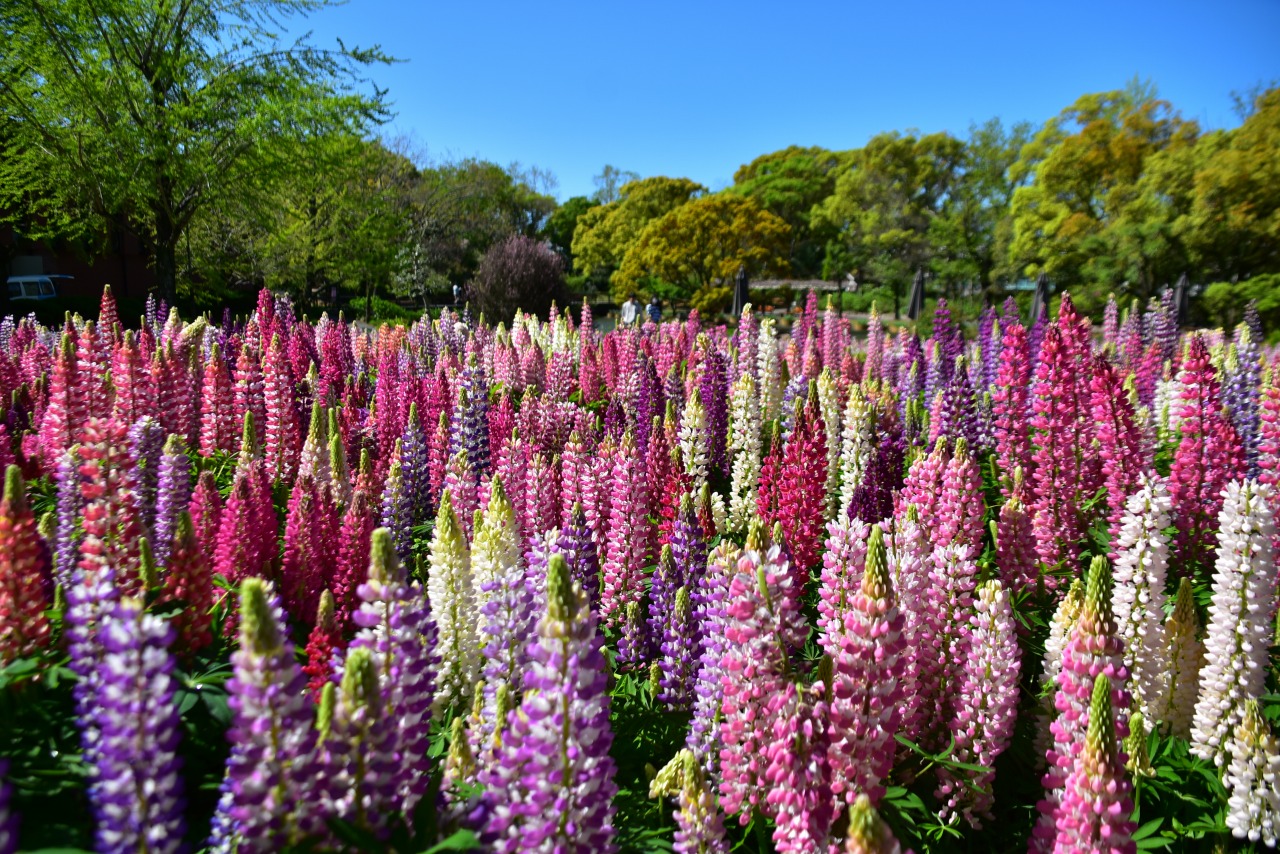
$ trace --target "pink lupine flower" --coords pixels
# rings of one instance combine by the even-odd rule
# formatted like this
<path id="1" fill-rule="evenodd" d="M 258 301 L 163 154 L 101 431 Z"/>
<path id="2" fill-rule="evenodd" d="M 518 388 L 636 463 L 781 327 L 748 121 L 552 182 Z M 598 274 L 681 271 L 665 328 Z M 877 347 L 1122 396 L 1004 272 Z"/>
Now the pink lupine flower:
<path id="1" fill-rule="evenodd" d="M 644 475 L 639 466 L 639 457 L 634 440 L 629 432 L 624 435 L 613 464 L 611 507 L 605 547 L 605 559 L 602 567 L 603 579 L 601 602 L 601 614 L 603 622 L 615 626 L 621 624 L 627 604 L 639 601 L 642 595 L 642 577 L 651 549 L 652 528 L 645 515 L 646 509 Z"/>
<path id="2" fill-rule="evenodd" d="M 1143 471 L 1147 469 L 1147 455 L 1142 446 L 1142 436 L 1135 424 L 1135 415 L 1120 374 L 1106 359 L 1098 357 L 1093 360 L 1092 377 L 1090 381 L 1090 404 L 1098 442 L 1098 453 L 1102 460 L 1102 470 L 1107 493 L 1108 520 L 1113 538 L 1118 531 L 1126 500 L 1136 489 Z"/>
<path id="3" fill-rule="evenodd" d="M 830 742 L 831 790 L 851 804 L 859 794 L 866 794 L 875 805 L 884 794 L 884 783 L 892 768 L 897 745 L 895 738 L 902 712 L 904 660 L 903 619 L 892 584 L 882 530 L 878 525 L 871 528 L 861 583 L 844 610 L 839 623 L 831 623 L 824 636 L 823 647 L 834 647 L 830 704 Z"/>
<path id="4" fill-rule="evenodd" d="M 1106 854 L 1131 854 L 1138 849 L 1132 838 L 1137 825 L 1129 819 L 1134 809 L 1131 798 L 1132 786 L 1125 769 L 1125 755 L 1120 748 L 1116 730 L 1122 728 L 1118 722 L 1113 725 L 1112 685 L 1106 675 L 1099 674 L 1092 683 L 1087 718 L 1075 724 L 1085 726 L 1077 759 L 1065 783 L 1065 793 L 1056 817 L 1053 851 L 1057 854 L 1073 854 L 1084 851 Z"/>

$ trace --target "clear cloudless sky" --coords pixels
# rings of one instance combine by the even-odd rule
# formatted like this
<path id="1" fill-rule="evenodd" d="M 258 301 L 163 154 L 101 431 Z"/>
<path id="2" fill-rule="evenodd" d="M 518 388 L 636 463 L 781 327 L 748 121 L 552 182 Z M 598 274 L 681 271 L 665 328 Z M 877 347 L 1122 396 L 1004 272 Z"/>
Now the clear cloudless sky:
<path id="1" fill-rule="evenodd" d="M 1119 89 L 1136 76 L 1149 81 L 1185 116 L 1210 129 L 1237 125 L 1230 93 L 1280 79 L 1280 0 L 1006 0 L 960 3 L 935 0 L 738 3 L 660 0 L 575 2 L 351 0 L 288 23 L 291 34 L 311 30 L 316 44 L 379 45 L 401 63 L 372 69 L 376 83 L 388 89 L 396 116 L 384 134 L 408 137 L 433 160 L 470 157 L 549 168 L 559 180 L 559 198 L 593 193 L 592 177 L 607 163 L 644 175 L 686 176 L 715 189 L 728 185 L 736 168 L 762 154 L 793 144 L 842 149 L 859 147 L 878 131 L 914 129 L 966 135 L 970 124 L 998 116 L 1007 123 L 1026 119 L 1039 125 L 1085 93 Z"/>

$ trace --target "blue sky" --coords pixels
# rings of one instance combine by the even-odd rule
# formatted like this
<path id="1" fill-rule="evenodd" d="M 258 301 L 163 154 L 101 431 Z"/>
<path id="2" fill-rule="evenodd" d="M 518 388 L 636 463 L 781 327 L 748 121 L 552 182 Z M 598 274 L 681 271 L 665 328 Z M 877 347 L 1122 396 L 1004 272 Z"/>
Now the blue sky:
<path id="1" fill-rule="evenodd" d="M 551 170 L 558 177 L 560 199 L 593 192 L 592 178 L 606 162 L 643 175 L 688 176 L 714 189 L 726 186 L 739 164 L 791 144 L 853 149 L 879 131 L 914 129 L 965 134 L 970 124 L 993 116 L 1041 123 L 1084 93 L 1122 88 L 1135 75 L 1155 82 L 1161 96 L 1207 128 L 1235 126 L 1230 93 L 1280 78 L 1280 0 L 1098 0 L 969 2 L 746 2 L 525 2 L 352 0 L 291 25 L 291 31 L 313 30 L 316 43 L 378 44 L 403 63 L 375 69 L 377 83 L 388 88 L 397 114 L 386 134 L 407 136 L 432 159 L 478 157 L 506 165 L 514 161 Z"/>

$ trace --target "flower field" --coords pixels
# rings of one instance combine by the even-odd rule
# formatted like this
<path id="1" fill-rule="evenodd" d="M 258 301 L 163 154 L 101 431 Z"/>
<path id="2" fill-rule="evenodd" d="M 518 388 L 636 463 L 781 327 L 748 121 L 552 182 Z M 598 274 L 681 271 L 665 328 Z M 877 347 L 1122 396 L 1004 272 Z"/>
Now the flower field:
<path id="1" fill-rule="evenodd" d="M 152 303 L 137 327 L 121 321 L 108 290 L 97 319 L 68 318 L 61 330 L 7 317 L 0 330 L 0 764 L 0 854 L 15 850 L 178 851 L 814 852 L 1231 850 L 1275 845 L 1280 818 L 1276 486 L 1280 478 L 1280 354 L 1266 348 L 1255 312 L 1237 329 L 1179 333 L 1171 299 L 1121 313 L 1113 301 L 1096 327 L 1063 297 L 1056 313 L 1025 326 L 1013 304 L 985 311 L 968 338 L 940 299 L 929 338 L 887 331 L 873 311 L 864 333 L 813 298 L 786 336 L 747 309 L 734 329 L 689 320 L 597 333 L 588 308 L 494 326 L 455 314 L 371 333 L 334 318 L 299 319 L 287 299 L 263 291 L 251 317 L 189 320 Z"/>

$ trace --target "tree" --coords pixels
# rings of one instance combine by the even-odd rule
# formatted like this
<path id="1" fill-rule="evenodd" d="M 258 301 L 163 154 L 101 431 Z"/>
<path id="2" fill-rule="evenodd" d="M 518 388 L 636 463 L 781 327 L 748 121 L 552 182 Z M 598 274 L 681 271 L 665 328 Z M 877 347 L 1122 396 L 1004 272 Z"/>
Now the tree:
<path id="1" fill-rule="evenodd" d="M 1194 146 L 1199 132 L 1194 122 L 1183 121 L 1167 102 L 1156 99 L 1149 87 L 1133 84 L 1126 90 L 1086 95 L 1049 121 L 1025 148 L 1013 171 L 1015 175 L 1033 174 L 1033 181 L 1015 190 L 1011 207 L 1012 231 L 1007 260 L 1010 271 L 1030 277 L 1042 272 L 1062 285 L 1093 284 L 1105 288 L 1119 288 L 1127 281 L 1127 291 L 1134 296 L 1149 296 L 1174 275 L 1181 262 L 1169 223 L 1152 218 L 1159 208 L 1150 197 L 1144 199 L 1140 183 L 1155 154 Z"/>
<path id="2" fill-rule="evenodd" d="M 340 131 L 358 133 L 386 115 L 382 90 L 367 92 L 361 69 L 386 58 L 376 49 L 320 49 L 305 39 L 285 43 L 274 32 L 280 20 L 328 6 L 326 0 L 29 0 L 5 5 L 0 20 L 6 43 L 0 58 L 0 101 L 15 132 L 0 170 L 0 206 L 30 220 L 32 189 L 57 188 L 59 195 L 103 218 L 128 217 L 148 240 L 162 294 L 171 299 L 175 296 L 178 248 L 195 216 L 237 188 L 285 182 L 294 174 L 291 162 L 276 157 L 278 141 L 300 141 Z"/>
<path id="3" fill-rule="evenodd" d="M 639 175 L 635 172 L 621 170 L 614 166 L 606 164 L 599 175 L 593 177 L 593 182 L 597 189 L 592 199 L 599 204 L 609 204 L 618 200 L 624 185 L 639 180 Z"/>
<path id="4" fill-rule="evenodd" d="M 766 210 L 782 219 L 791 227 L 791 244 L 788 255 L 793 273 L 798 276 L 812 276 L 820 273 L 825 242 L 833 235 L 821 229 L 815 232 L 811 226 L 811 214 L 814 207 L 821 204 L 834 191 L 837 172 L 847 164 L 851 156 L 848 152 L 834 152 L 818 147 L 790 147 L 764 155 L 739 168 L 734 176 L 734 184 L 728 192 L 754 198 Z"/>
<path id="5" fill-rule="evenodd" d="M 511 319 L 517 309 L 547 318 L 552 302 L 565 299 L 563 263 L 559 255 L 541 242 L 523 235 L 513 235 L 491 247 L 486 253 L 468 290 L 468 297 L 473 306 L 494 321 Z"/>
<path id="6" fill-rule="evenodd" d="M 615 287 L 628 290 L 637 288 L 643 280 L 650 277 L 680 286 L 687 292 L 705 291 L 715 285 L 727 285 L 742 266 L 750 275 L 783 274 L 787 271 L 790 228 L 782 219 L 767 211 L 754 199 L 723 193 L 695 199 L 650 222 L 627 251 L 621 268 L 615 277 Z"/>
<path id="7" fill-rule="evenodd" d="M 555 210 L 548 218 L 543 233 L 553 247 L 566 261 L 567 265 L 571 264 L 573 259 L 572 248 L 573 236 L 578 223 L 583 214 L 598 204 L 585 196 L 576 196 L 569 199 Z"/>
<path id="8" fill-rule="evenodd" d="M 895 316 L 899 314 L 901 298 L 916 269 L 926 266 L 936 253 L 931 238 L 934 221 L 946 214 L 945 208 L 961 176 L 965 160 L 965 145 L 945 132 L 918 137 L 889 132 L 872 138 L 864 148 L 853 152 L 847 167 L 837 177 L 834 193 L 813 211 L 815 227 L 828 227 L 837 236 L 828 242 L 823 275 L 829 278 L 853 272 L 860 278 L 892 288 Z"/>
<path id="9" fill-rule="evenodd" d="M 706 187 L 684 178 L 652 177 L 623 185 L 616 201 L 591 208 L 579 218 L 571 246 L 575 268 L 584 273 L 597 274 L 602 271 L 616 272 L 629 248 L 633 244 L 647 224 L 706 191 Z"/>

